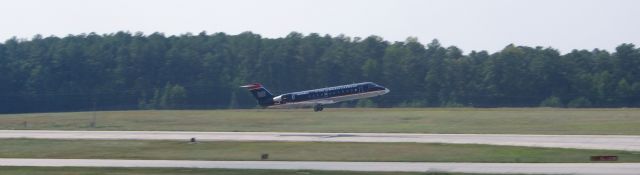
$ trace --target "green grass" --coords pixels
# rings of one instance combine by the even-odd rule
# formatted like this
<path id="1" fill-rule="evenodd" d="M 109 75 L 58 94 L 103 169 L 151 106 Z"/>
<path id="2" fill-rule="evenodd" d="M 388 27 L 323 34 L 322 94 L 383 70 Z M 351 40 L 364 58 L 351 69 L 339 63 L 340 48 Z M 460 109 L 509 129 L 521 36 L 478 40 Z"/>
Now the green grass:
<path id="1" fill-rule="evenodd" d="M 619 162 L 640 162 L 640 154 L 626 151 L 591 150 L 505 146 L 499 146 L 468 144 L 436 144 L 414 143 L 337 143 L 315 142 L 201 142 L 196 144 L 174 141 L 131 141 L 67 140 L 17 139 L 4 139 L 0 145 L 0 158 L 59 158 L 92 159 L 156 159 L 179 160 L 259 160 L 262 153 L 269 153 L 269 160 L 328 161 L 393 161 L 416 162 L 571 162 L 590 162 L 589 157 L 595 155 L 619 155 Z"/>
<path id="2" fill-rule="evenodd" d="M 640 134 L 640 109 L 563 109 L 541 108 L 508 108 L 486 109 L 462 108 L 434 108 L 408 109 L 404 108 L 380 109 L 344 109 L 329 108 L 321 112 L 313 112 L 309 109 L 293 110 L 159 110 L 137 111 L 119 111 L 97 112 L 97 126 L 93 128 L 88 127 L 92 117 L 93 112 L 44 113 L 22 114 L 8 114 L 0 115 L 0 129 L 38 129 L 61 130 L 156 130 L 179 131 L 270 131 L 293 132 L 389 132 L 412 133 L 461 133 L 532 134 L 621 134 L 636 135 Z"/>
<path id="3" fill-rule="evenodd" d="M 326 171 L 304 170 L 245 170 L 223 169 L 198 169 L 176 168 L 93 168 L 71 167 L 17 167 L 0 167 L 0 174 L 5 175 L 41 175 L 45 174 L 50 175 L 470 175 L 472 174 L 456 173 L 419 173 L 397 172 L 360 172 L 338 171 Z"/>

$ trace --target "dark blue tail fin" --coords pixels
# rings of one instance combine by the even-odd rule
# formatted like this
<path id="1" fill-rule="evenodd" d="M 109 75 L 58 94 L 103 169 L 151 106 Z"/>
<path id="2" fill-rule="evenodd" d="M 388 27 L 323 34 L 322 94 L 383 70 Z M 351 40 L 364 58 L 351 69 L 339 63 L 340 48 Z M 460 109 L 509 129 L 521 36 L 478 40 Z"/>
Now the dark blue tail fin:
<path id="1" fill-rule="evenodd" d="M 258 102 L 258 104 L 264 107 L 265 106 L 269 106 L 274 104 L 273 98 L 274 96 L 265 88 L 259 83 L 252 83 L 254 84 L 250 84 L 242 86 L 240 87 L 246 88 L 251 92 L 254 97 Z"/>

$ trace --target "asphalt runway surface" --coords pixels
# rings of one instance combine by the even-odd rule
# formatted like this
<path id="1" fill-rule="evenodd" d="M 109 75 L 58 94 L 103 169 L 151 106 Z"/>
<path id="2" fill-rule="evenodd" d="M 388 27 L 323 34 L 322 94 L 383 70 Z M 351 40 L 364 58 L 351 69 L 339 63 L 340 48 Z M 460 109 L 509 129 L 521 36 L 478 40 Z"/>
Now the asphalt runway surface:
<path id="1" fill-rule="evenodd" d="M 432 143 L 475 144 L 501 145 L 520 146 L 566 148 L 640 151 L 640 136 L 606 135 L 526 135 L 504 134 L 414 134 L 392 133 L 302 133 L 280 132 L 192 132 L 170 131 L 63 131 L 41 130 L 0 130 L 0 139 L 17 138 L 44 139 L 78 139 L 101 140 L 182 140 L 187 141 L 192 138 L 196 138 L 197 141 L 289 141 L 322 142 L 399 142 Z"/>
<path id="2" fill-rule="evenodd" d="M 584 174 L 637 175 L 640 171 L 640 163 L 428 163 L 406 162 L 323 162 L 301 161 L 202 161 L 180 160 L 123 160 L 101 159 L 15 159 L 11 158 L 7 159 L 0 158 L 0 166 L 27 166 L 50 167 L 140 167 L 155 168 L 159 167 L 168 168 L 214 168 L 237 169 L 264 169 L 287 170 L 322 170 L 345 171 L 410 172 L 450 172 L 473 173 L 512 174 Z"/>

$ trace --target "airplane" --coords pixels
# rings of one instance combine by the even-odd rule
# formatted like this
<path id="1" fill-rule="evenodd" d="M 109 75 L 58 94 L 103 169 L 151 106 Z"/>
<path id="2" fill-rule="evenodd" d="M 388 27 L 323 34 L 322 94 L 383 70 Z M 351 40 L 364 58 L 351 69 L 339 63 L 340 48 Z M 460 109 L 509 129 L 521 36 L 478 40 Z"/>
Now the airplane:
<path id="1" fill-rule="evenodd" d="M 288 93 L 282 94 L 274 97 L 261 83 L 256 83 L 240 86 L 248 89 L 256 99 L 259 105 L 265 108 L 273 108 L 277 109 L 290 108 L 296 108 L 313 107 L 314 112 L 322 111 L 325 105 L 344 101 L 367 98 L 383 95 L 390 92 L 390 90 L 384 87 L 371 82 L 365 82 L 359 83 L 338 86 Z"/>

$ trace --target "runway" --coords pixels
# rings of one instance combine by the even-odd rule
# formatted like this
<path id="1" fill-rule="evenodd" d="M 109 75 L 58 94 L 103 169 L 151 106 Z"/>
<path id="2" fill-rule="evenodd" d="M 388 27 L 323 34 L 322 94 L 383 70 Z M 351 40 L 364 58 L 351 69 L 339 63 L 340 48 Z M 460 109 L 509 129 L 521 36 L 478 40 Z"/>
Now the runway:
<path id="1" fill-rule="evenodd" d="M 640 171 L 640 163 L 424 163 L 402 162 L 321 162 L 299 161 L 202 161 L 180 160 L 121 160 L 99 159 L 8 159 L 0 158 L 0 166 L 27 166 L 50 167 L 142 167 L 155 168 L 159 167 L 168 168 L 216 168 L 239 169 L 266 169 L 289 170 L 318 170 L 351 171 L 420 172 L 449 172 L 472 173 L 513 174 L 593 174 L 627 175 L 636 174 Z"/>
<path id="2" fill-rule="evenodd" d="M 62 131 L 40 130 L 0 130 L 0 139 L 15 138 L 50 139 L 80 139 L 103 140 L 181 140 L 186 141 L 191 138 L 195 138 L 199 141 L 299 141 L 322 142 L 400 142 L 433 143 L 478 144 L 544 147 L 590 149 L 640 151 L 640 136 L 604 135 L 525 135 L 503 134 L 414 134 L 392 133 L 301 133 L 279 132 L 189 132 L 167 131 Z"/>

